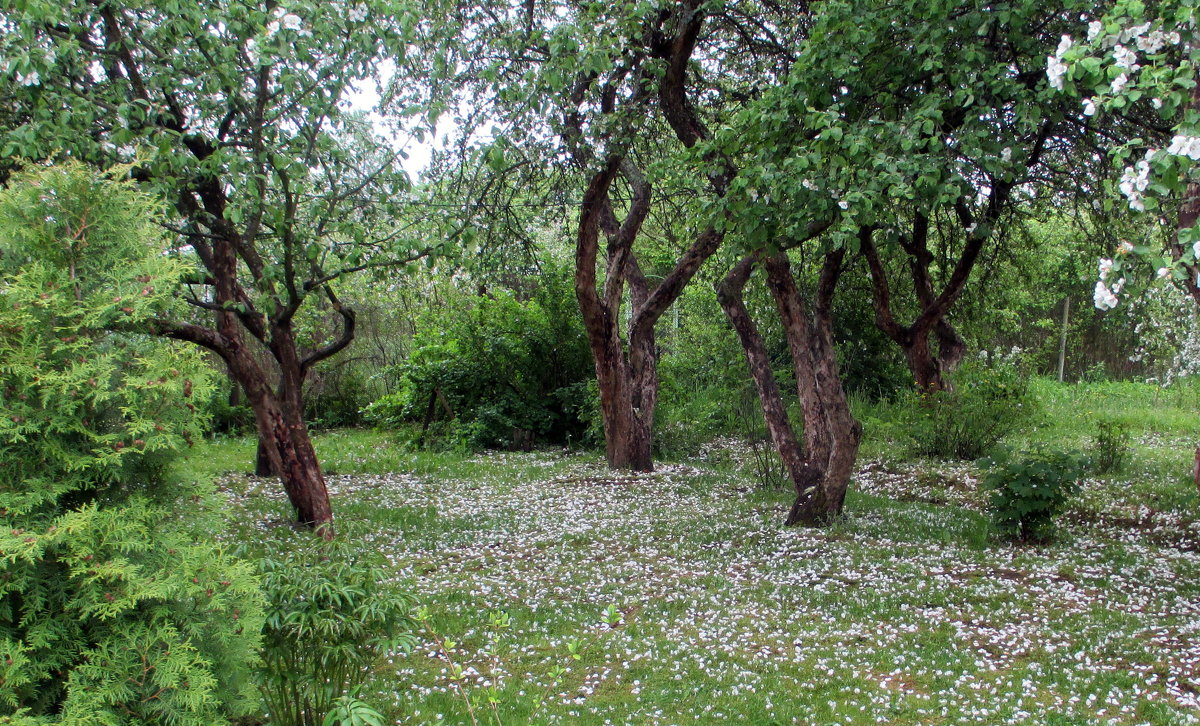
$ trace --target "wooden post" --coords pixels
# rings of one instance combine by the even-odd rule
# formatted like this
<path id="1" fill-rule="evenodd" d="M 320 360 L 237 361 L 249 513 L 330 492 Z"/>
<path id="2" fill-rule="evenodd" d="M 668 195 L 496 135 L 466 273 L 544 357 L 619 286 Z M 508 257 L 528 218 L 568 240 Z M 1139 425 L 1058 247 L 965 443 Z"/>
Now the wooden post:
<path id="1" fill-rule="evenodd" d="M 1058 380 L 1061 384 L 1064 380 L 1065 360 L 1069 318 L 1070 300 L 1069 296 L 1064 298 L 1063 312 L 1060 339 L 1058 363 Z"/>

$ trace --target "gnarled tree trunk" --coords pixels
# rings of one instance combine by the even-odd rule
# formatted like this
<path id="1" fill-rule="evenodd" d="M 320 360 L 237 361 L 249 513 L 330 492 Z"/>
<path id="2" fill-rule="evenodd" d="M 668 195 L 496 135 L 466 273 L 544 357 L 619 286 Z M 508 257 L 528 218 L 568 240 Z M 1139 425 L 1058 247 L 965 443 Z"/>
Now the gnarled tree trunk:
<path id="1" fill-rule="evenodd" d="M 658 397 L 657 353 L 654 329 L 659 319 L 676 299 L 704 261 L 714 253 L 724 236 L 710 227 L 703 231 L 658 285 L 650 289 L 631 249 L 650 207 L 651 189 L 630 161 L 614 157 L 604 170 L 594 175 L 584 195 L 576 251 L 575 290 L 595 365 L 606 441 L 607 462 L 612 468 L 639 471 L 652 471 L 652 425 Z M 628 213 L 619 223 L 612 211 L 607 192 L 619 169 L 634 190 Z M 598 288 L 596 270 L 601 230 L 608 239 L 606 272 L 602 290 Z M 631 311 L 627 344 L 622 336 L 619 323 L 625 283 L 629 283 Z"/>
<path id="2" fill-rule="evenodd" d="M 946 374 L 953 371 L 965 356 L 965 344 L 948 320 L 948 314 L 963 292 L 972 271 L 992 231 L 1010 205 L 1013 191 L 1018 185 L 1014 177 L 988 179 L 986 201 L 977 210 L 966 196 L 955 201 L 953 212 L 965 237 L 962 249 L 956 260 L 945 260 L 949 273 L 940 290 L 935 289 L 931 267 L 936 260 L 929 248 L 930 221 L 928 210 L 917 209 L 913 212 L 909 231 L 899 236 L 898 243 L 906 255 L 910 280 L 919 311 L 917 317 L 907 326 L 899 323 L 892 308 L 891 292 L 886 271 L 873 240 L 876 227 L 866 226 L 859 229 L 859 248 L 869 267 L 872 285 L 872 297 L 877 327 L 901 347 L 917 388 L 925 392 L 950 389 L 950 382 Z M 1058 121 L 1050 118 L 1040 125 L 1030 140 L 1030 151 L 1025 161 L 1026 169 L 1033 170 L 1040 161 Z M 950 126 L 940 129 L 938 133 L 946 133 L 965 119 L 958 117 Z M 936 352 L 930 342 L 936 342 Z"/>
<path id="3" fill-rule="evenodd" d="M 785 523 L 818 525 L 841 513 L 861 438 L 861 425 L 852 417 L 838 371 L 832 331 L 832 301 L 845 252 L 836 250 L 826 254 L 812 311 L 808 311 L 797 287 L 785 253 L 751 255 L 734 266 L 718 286 L 718 298 L 743 347 L 760 400 L 771 439 L 798 494 Z M 756 261 L 766 270 L 768 286 L 782 320 L 793 365 L 804 421 L 804 445 L 801 449 L 773 375 L 762 338 L 743 301 L 743 292 Z"/>
<path id="4" fill-rule="evenodd" d="M 563 137 L 580 168 L 596 167 L 599 145 L 586 147 L 585 113 L 608 115 L 618 126 L 605 132 L 603 168 L 593 173 L 581 202 L 575 258 L 575 288 L 596 369 L 609 465 L 618 469 L 650 470 L 652 466 L 652 428 L 658 393 L 655 325 L 723 239 L 723 232 L 706 225 L 657 285 L 649 287 L 632 248 L 650 208 L 651 188 L 624 145 L 634 136 L 632 124 L 658 110 L 677 138 L 687 148 L 710 136 L 686 90 L 693 69 L 692 58 L 707 14 L 704 5 L 696 0 L 668 4 L 648 29 L 642 46 L 630 48 L 626 61 L 601 84 L 594 73 L 582 72 L 571 95 L 579 107 L 565 113 Z M 717 196 L 724 196 L 735 171 L 729 161 L 708 155 L 717 171 L 708 168 L 703 175 Z M 623 219 L 617 219 L 609 192 L 618 174 L 626 181 L 632 194 Z M 598 246 L 602 232 L 607 242 L 603 290 L 597 284 Z M 632 309 L 626 338 L 622 337 L 619 323 L 626 284 Z M 584 103 L 590 89 L 603 91 L 590 107 Z M 628 94 L 618 90 L 629 81 Z"/>
<path id="5" fill-rule="evenodd" d="M 271 471 L 278 474 L 299 523 L 318 530 L 327 538 L 333 536 L 332 513 L 325 482 L 303 416 L 302 383 L 311 365 L 344 349 L 353 338 L 355 317 L 353 311 L 341 305 L 330 290 L 329 299 L 343 319 L 343 335 L 337 340 L 301 358 L 297 351 L 290 316 L 271 321 L 269 337 L 260 317 L 248 319 L 233 309 L 214 309 L 215 329 L 192 324 L 163 320 L 156 321 L 152 332 L 197 344 L 214 352 L 224 360 L 232 377 L 241 388 L 254 413 L 263 458 Z M 218 300 L 237 300 L 235 247 L 230 240 L 216 238 L 204 253 Z M 249 329 L 260 340 L 269 340 L 269 349 L 279 365 L 280 381 L 277 389 L 272 387 L 268 373 L 246 345 L 244 329 Z"/>

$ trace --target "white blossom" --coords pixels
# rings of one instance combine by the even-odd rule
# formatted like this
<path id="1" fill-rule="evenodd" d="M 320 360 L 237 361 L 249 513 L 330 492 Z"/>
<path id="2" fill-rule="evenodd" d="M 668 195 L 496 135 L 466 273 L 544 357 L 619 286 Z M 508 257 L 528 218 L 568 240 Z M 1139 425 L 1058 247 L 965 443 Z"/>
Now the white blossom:
<path id="1" fill-rule="evenodd" d="M 1136 42 L 1138 49 L 1146 53 L 1151 54 L 1158 52 L 1168 41 L 1167 34 L 1160 30 L 1155 30 L 1143 37 L 1138 38 Z"/>
<path id="2" fill-rule="evenodd" d="M 1089 23 L 1088 26 L 1087 41 L 1090 42 L 1094 41 L 1103 31 L 1103 23 L 1098 20 Z"/>
<path id="3" fill-rule="evenodd" d="M 1119 94 L 1123 88 L 1127 85 L 1129 79 L 1126 73 L 1122 73 L 1111 82 L 1111 90 L 1113 94 Z"/>
<path id="4" fill-rule="evenodd" d="M 1083 112 L 1085 116 L 1094 116 L 1097 110 L 1096 101 L 1095 97 L 1085 99 L 1084 104 Z"/>
<path id="5" fill-rule="evenodd" d="M 843 210 L 847 210 L 849 206 L 848 200 L 843 199 L 838 201 L 838 206 Z"/>
<path id="6" fill-rule="evenodd" d="M 28 74 L 16 73 L 16 81 L 23 86 L 35 86 L 40 84 L 40 77 L 37 71 L 30 71 Z"/>
<path id="7" fill-rule="evenodd" d="M 1193 243 L 1192 250 L 1194 259 L 1200 260 L 1200 240 Z"/>
<path id="8" fill-rule="evenodd" d="M 1122 241 L 1118 246 L 1117 250 L 1117 254 L 1123 256 L 1132 253 L 1134 250 L 1134 245 L 1127 241 Z"/>
<path id="9" fill-rule="evenodd" d="M 1064 86 L 1063 78 L 1067 70 L 1067 66 L 1061 61 L 1060 57 L 1052 55 L 1047 57 L 1047 73 L 1049 84 L 1053 89 L 1062 90 Z"/>
<path id="10" fill-rule="evenodd" d="M 1156 272 L 1156 277 L 1159 279 L 1165 279 L 1169 278 L 1171 273 L 1170 268 L 1166 267 L 1159 267 Z"/>
<path id="11" fill-rule="evenodd" d="M 352 7 L 348 14 L 348 18 L 351 22 L 360 23 L 366 20 L 368 13 L 366 6 L 360 4 Z"/>
<path id="12" fill-rule="evenodd" d="M 1122 175 L 1119 188 L 1123 195 L 1127 197 L 1131 208 L 1137 211 L 1144 211 L 1145 207 L 1142 198 L 1142 194 L 1148 186 L 1150 166 L 1147 160 L 1143 159 L 1133 167 L 1127 167 Z"/>
<path id="13" fill-rule="evenodd" d="M 1012 157 L 1012 151 L 1011 147 L 1004 147 L 1001 152 L 1001 157 L 1002 161 L 1007 162 L 1011 161 Z"/>
<path id="14" fill-rule="evenodd" d="M 1154 98 L 1150 101 L 1154 109 L 1161 109 L 1163 105 L 1163 101 L 1159 98 Z"/>
<path id="15" fill-rule="evenodd" d="M 1135 26 L 1132 26 L 1122 33 L 1121 37 L 1126 40 L 1139 38 L 1147 33 L 1151 27 L 1151 23 L 1148 22 L 1143 24 Z"/>
<path id="16" fill-rule="evenodd" d="M 1073 45 L 1073 39 L 1068 35 L 1062 35 L 1061 38 L 1060 43 L 1057 48 L 1055 55 L 1061 58 Z"/>
<path id="17" fill-rule="evenodd" d="M 1137 53 L 1121 45 L 1116 45 L 1113 51 L 1115 64 L 1119 67 L 1129 70 L 1133 70 L 1137 68 Z"/>
<path id="18" fill-rule="evenodd" d="M 284 29 L 294 31 L 303 36 L 311 35 L 310 31 L 304 29 L 302 20 L 298 15 L 289 12 L 284 8 L 280 7 L 276 7 L 272 14 L 275 19 L 269 22 L 266 27 L 267 36 L 271 37 L 277 34 L 280 30 Z"/>
<path id="19" fill-rule="evenodd" d="M 1114 264 L 1112 259 L 1106 258 L 1101 258 L 1098 263 L 1098 275 L 1100 280 L 1106 280 Z"/>
<path id="20" fill-rule="evenodd" d="M 1116 296 L 1111 292 L 1102 280 L 1097 280 L 1094 292 L 1094 306 L 1102 311 L 1115 308 L 1118 303 Z"/>
<path id="21" fill-rule="evenodd" d="M 1177 135 L 1173 137 L 1171 142 L 1167 149 L 1167 153 L 1179 156 L 1185 156 L 1195 161 L 1200 161 L 1200 137 L 1181 135 Z"/>

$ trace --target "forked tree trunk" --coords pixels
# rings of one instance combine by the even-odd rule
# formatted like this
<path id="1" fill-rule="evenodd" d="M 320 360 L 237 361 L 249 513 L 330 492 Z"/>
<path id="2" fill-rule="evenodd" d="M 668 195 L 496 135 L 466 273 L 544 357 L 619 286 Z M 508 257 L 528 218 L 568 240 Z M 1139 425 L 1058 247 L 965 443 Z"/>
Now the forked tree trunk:
<path id="1" fill-rule="evenodd" d="M 657 108 L 683 146 L 690 148 L 710 136 L 688 92 L 688 80 L 694 76 L 693 55 L 707 16 L 707 7 L 697 0 L 668 3 L 657 17 L 655 31 L 644 35 L 645 47 L 631 48 L 631 65 L 615 73 L 613 85 L 598 83 L 596 73 L 582 71 L 570 95 L 576 107 L 564 114 L 563 140 L 581 168 L 594 168 L 600 160 L 604 167 L 592 175 L 580 205 L 579 233 L 576 240 L 574 285 L 596 369 L 609 465 L 614 468 L 646 471 L 652 468 L 652 428 L 658 393 L 655 325 L 723 240 L 723 232 L 706 225 L 657 285 L 649 287 L 632 248 L 650 208 L 651 187 L 623 144 L 640 132 L 634 129 Z M 712 152 L 705 154 L 704 176 L 718 198 L 724 196 L 736 172 L 730 160 Z M 605 130 L 603 145 L 588 147 L 582 142 L 591 137 L 585 122 L 585 109 L 616 125 Z M 628 183 L 630 198 L 623 218 L 617 219 L 609 192 L 618 174 Z M 601 231 L 608 243 L 603 286 L 597 284 L 598 247 Z M 619 329 L 625 285 L 628 284 L 631 311 L 626 340 Z M 597 104 L 584 103 L 595 86 L 604 89 Z M 607 148 L 606 157 L 596 158 L 600 148 Z M 623 83 L 633 81 L 627 94 Z"/>
<path id="2" fill-rule="evenodd" d="M 583 197 L 576 248 L 574 285 L 597 375 L 608 465 L 617 470 L 652 471 L 652 429 L 658 394 L 656 324 L 702 265 L 719 247 L 724 235 L 710 227 L 703 230 L 658 285 L 650 288 L 631 248 L 651 205 L 651 187 L 628 159 L 612 158 L 603 170 L 594 175 Z M 632 189 L 632 199 L 624 219 L 616 220 L 608 196 L 609 188 L 620 171 Z M 627 344 L 621 333 L 620 323 L 625 285 L 629 285 L 631 310 Z M 608 242 L 603 285 L 597 283 L 598 242 L 602 230 Z"/>
<path id="3" fill-rule="evenodd" d="M 905 326 L 895 320 L 891 307 L 891 294 L 885 269 L 873 240 L 874 228 L 863 228 L 859 234 L 860 249 L 868 264 L 872 283 L 872 296 L 877 327 L 900 347 L 917 389 L 921 391 L 952 390 L 952 385 L 947 375 L 955 369 L 965 356 L 965 343 L 946 317 L 953 303 L 961 293 L 971 269 L 982 248 L 984 236 L 970 235 L 951 280 L 940 295 L 935 295 L 929 268 L 934 258 L 927 245 L 928 219 L 918 214 L 915 218 L 911 235 L 901 239 L 900 244 L 909 256 L 908 264 L 911 281 L 921 312 L 912 324 Z"/>
<path id="4" fill-rule="evenodd" d="M 324 536 L 332 536 L 332 514 L 325 482 L 302 415 L 302 407 L 296 407 L 298 395 L 290 396 L 288 400 L 282 400 L 271 387 L 266 372 L 241 349 L 241 353 L 235 356 L 236 362 L 230 366 L 241 385 L 254 412 L 262 450 L 270 470 L 278 474 L 299 523 L 322 531 Z"/>
<path id="5" fill-rule="evenodd" d="M 861 426 L 851 415 L 837 367 L 832 331 L 832 301 L 844 253 L 839 250 L 826 254 L 815 302 L 810 315 L 797 288 L 785 254 L 749 256 L 736 264 L 718 286 L 718 298 L 743 347 L 760 400 L 770 437 L 796 489 L 796 498 L 784 524 L 823 524 L 842 511 L 861 436 Z M 800 446 L 772 372 L 762 338 L 744 303 L 743 292 L 757 259 L 767 272 L 767 283 L 783 323 L 796 378 L 804 421 L 804 447 Z"/>
<path id="6" fill-rule="evenodd" d="M 914 210 L 911 219 L 911 228 L 896 240 L 907 256 L 909 278 L 919 311 L 915 320 L 907 327 L 898 322 L 892 309 L 891 292 L 885 268 L 874 243 L 875 226 L 866 226 L 859 229 L 859 247 L 869 266 L 872 285 L 872 299 L 877 327 L 902 348 L 917 388 L 925 392 L 950 389 L 950 381 L 945 375 L 955 369 L 966 353 L 965 344 L 946 317 L 962 293 L 986 241 L 1010 203 L 1012 193 L 1018 184 L 1015 178 L 991 178 L 988 184 L 990 189 L 983 207 L 974 211 L 966 197 L 955 200 L 954 212 L 965 236 L 961 253 L 949 268 L 949 273 L 940 290 L 936 290 L 930 269 L 936 259 L 929 248 L 930 221 L 927 211 Z M 1025 161 L 1027 169 L 1032 170 L 1039 163 L 1058 121 L 1051 118 L 1043 121 L 1033 137 Z M 931 336 L 937 344 L 936 354 L 931 347 Z M 955 124 L 962 123 L 966 117 L 958 116 Z M 938 133 L 946 133 L 951 129 L 941 128 Z"/>
<path id="7" fill-rule="evenodd" d="M 278 392 L 271 387 L 268 374 L 245 345 L 242 322 L 231 309 L 214 310 L 216 329 L 164 320 L 156 321 L 152 328 L 153 333 L 194 343 L 215 352 L 224 360 L 234 380 L 240 385 L 255 416 L 256 425 L 270 469 L 278 474 L 299 523 L 317 530 L 326 538 L 333 537 L 332 514 L 325 482 L 303 418 L 301 385 L 308 366 L 343 349 L 354 334 L 354 313 L 343 309 L 330 292 L 330 298 L 346 322 L 343 338 L 300 359 L 297 354 L 289 320 L 273 322 L 271 333 L 271 352 L 279 364 L 281 380 Z M 230 240 L 215 239 L 206 264 L 212 272 L 218 300 L 236 300 L 236 258 Z M 261 339 L 268 337 L 259 329 L 255 335 Z"/>

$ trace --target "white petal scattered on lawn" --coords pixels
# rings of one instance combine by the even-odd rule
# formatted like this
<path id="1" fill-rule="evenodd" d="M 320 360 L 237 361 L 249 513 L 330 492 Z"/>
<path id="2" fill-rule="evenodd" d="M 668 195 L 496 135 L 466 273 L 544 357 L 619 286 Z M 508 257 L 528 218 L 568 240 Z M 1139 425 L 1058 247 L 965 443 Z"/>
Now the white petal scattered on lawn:
<path id="1" fill-rule="evenodd" d="M 770 716 L 780 723 L 1045 723 L 1053 715 L 1063 723 L 1198 723 L 1200 682 L 1200 531 L 1195 523 L 1148 507 L 1133 495 L 1124 501 L 1089 481 L 1079 507 L 1070 513 L 1066 541 L 1046 548 L 1013 548 L 983 538 L 984 504 L 973 466 L 863 463 L 844 520 L 824 530 L 781 527 L 787 497 L 756 492 L 746 478 L 709 469 L 705 461 L 660 466 L 653 474 L 616 474 L 590 456 L 544 452 L 478 456 L 433 475 L 329 476 L 343 526 L 369 519 L 356 533 L 365 548 L 381 551 L 453 633 L 456 659 L 474 668 L 467 687 L 497 684 L 510 702 L 549 690 L 552 702 L 541 715 L 547 723 L 761 723 Z M 411 724 L 443 712 L 449 722 L 468 722 L 431 642 L 378 678 Z M 240 482 L 246 507 L 278 507 L 277 484 Z M 509 611 L 513 626 L 497 636 L 498 669 L 487 655 L 487 612 Z M 579 662 L 566 657 L 569 641 L 596 641 Z M 622 622 L 612 628 L 599 617 L 610 602 L 622 611 Z M 546 674 L 555 663 L 569 670 L 557 684 Z"/>

